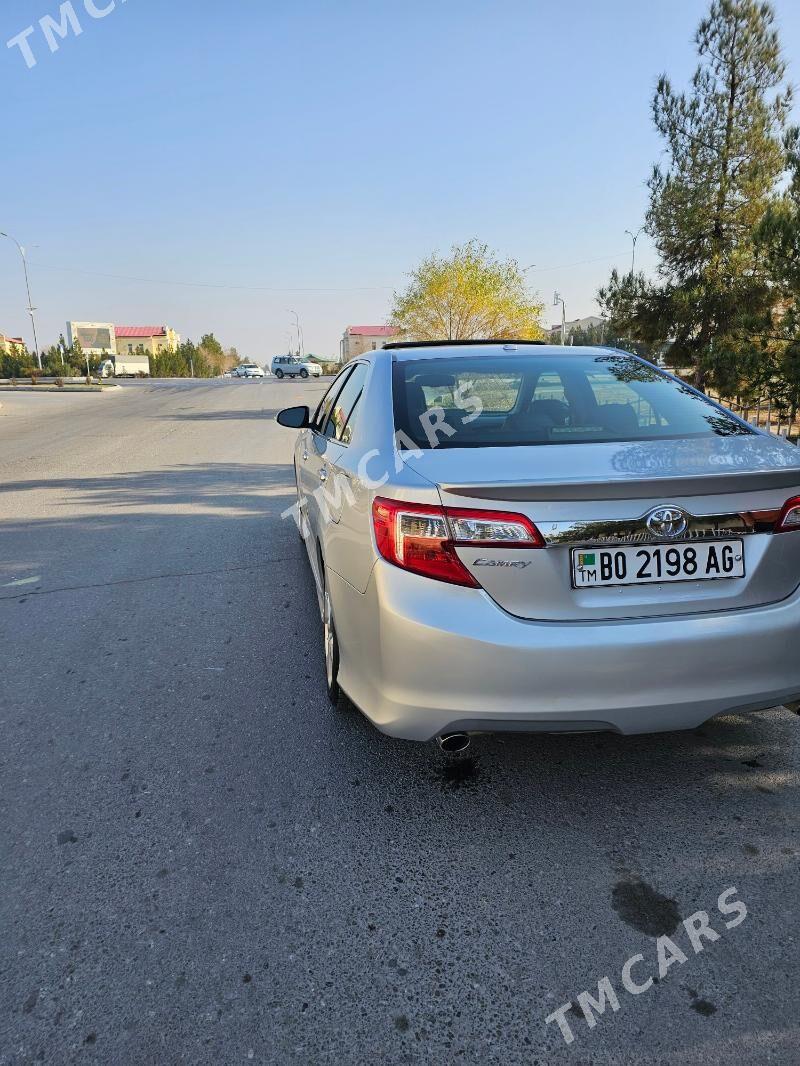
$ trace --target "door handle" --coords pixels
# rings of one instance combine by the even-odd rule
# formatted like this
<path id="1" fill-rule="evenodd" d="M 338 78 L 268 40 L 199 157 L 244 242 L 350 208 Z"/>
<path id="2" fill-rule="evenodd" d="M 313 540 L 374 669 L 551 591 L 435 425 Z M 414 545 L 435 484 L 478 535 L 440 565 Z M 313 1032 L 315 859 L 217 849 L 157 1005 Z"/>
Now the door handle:
<path id="1" fill-rule="evenodd" d="M 328 474 L 327 469 L 323 467 L 319 473 L 319 478 L 321 482 L 325 482 L 328 478 Z"/>
<path id="2" fill-rule="evenodd" d="M 308 461 L 308 454 L 305 450 L 302 455 L 302 459 L 305 463 L 306 462 Z"/>

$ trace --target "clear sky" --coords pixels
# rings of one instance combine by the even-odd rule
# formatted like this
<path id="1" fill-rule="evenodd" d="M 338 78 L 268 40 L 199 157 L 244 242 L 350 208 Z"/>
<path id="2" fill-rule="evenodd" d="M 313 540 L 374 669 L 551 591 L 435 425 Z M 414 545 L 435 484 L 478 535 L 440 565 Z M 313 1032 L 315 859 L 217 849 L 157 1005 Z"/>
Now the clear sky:
<path id="1" fill-rule="evenodd" d="M 703 0 L 426 0 L 122 0 L 101 20 L 86 13 L 110 7 L 111 0 L 72 0 L 83 33 L 66 37 L 52 54 L 38 20 L 58 13 L 60 0 L 2 0 L 0 7 L 0 95 L 4 144 L 0 186 L 0 225 L 27 246 L 41 344 L 53 343 L 68 319 L 173 325 L 186 339 L 208 331 L 260 362 L 288 347 L 292 308 L 300 314 L 308 352 L 332 354 L 346 324 L 385 322 L 394 290 L 424 254 L 475 237 L 537 269 L 527 275 L 546 301 L 548 324 L 560 316 L 550 305 L 556 287 L 564 294 L 569 318 L 597 312 L 593 294 L 614 265 L 630 268 L 630 241 L 623 231 L 640 226 L 646 203 L 645 181 L 661 147 L 651 124 L 650 103 L 656 79 L 664 69 L 681 85 L 695 66 L 691 37 L 707 5 Z M 0 332 L 29 335 L 20 259 L 10 242 L 0 240 Z M 800 81 L 800 3 L 777 0 L 776 7 L 792 78 Z M 33 24 L 28 42 L 37 65 L 29 69 L 19 47 L 3 44 Z M 639 264 L 652 269 L 654 256 L 642 237 Z"/>

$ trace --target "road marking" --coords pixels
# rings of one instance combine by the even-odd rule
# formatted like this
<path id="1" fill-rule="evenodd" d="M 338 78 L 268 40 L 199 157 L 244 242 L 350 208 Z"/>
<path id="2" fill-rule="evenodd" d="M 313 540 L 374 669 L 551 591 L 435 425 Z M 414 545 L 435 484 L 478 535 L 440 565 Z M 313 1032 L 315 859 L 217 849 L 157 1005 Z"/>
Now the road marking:
<path id="1" fill-rule="evenodd" d="M 39 576 L 16 580 L 3 585 L 4 588 L 13 588 L 38 583 L 41 579 L 40 575 Z"/>

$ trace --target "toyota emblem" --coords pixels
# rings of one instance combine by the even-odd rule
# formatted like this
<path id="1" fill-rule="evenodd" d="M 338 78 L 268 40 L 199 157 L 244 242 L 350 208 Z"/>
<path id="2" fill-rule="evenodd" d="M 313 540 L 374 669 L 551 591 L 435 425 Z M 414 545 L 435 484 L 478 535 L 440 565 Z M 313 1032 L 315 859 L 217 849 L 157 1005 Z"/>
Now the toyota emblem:
<path id="1" fill-rule="evenodd" d="M 681 536 L 687 531 L 689 524 L 689 516 L 682 510 L 676 507 L 659 507 L 650 512 L 646 519 L 646 525 L 650 533 L 656 537 L 673 539 Z"/>

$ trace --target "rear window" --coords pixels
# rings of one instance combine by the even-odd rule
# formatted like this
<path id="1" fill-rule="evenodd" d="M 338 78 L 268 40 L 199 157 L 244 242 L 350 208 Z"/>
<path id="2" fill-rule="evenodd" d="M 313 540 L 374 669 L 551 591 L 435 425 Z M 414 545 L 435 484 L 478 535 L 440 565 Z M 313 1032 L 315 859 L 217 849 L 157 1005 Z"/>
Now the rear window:
<path id="1" fill-rule="evenodd" d="M 522 353 L 512 356 L 476 356 L 396 361 L 394 368 L 394 422 L 402 443 L 421 448 L 586 443 L 750 434 L 754 431 L 706 398 L 633 356 L 605 354 L 595 355 Z"/>

